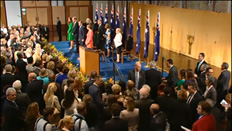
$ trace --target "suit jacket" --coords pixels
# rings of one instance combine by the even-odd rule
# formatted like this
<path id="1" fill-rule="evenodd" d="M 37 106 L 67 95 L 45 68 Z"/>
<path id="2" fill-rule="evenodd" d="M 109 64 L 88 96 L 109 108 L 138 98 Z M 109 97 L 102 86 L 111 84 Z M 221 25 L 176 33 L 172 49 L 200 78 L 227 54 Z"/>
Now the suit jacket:
<path id="1" fill-rule="evenodd" d="M 27 63 L 21 59 L 18 59 L 16 63 L 16 67 L 18 70 L 18 74 L 17 74 L 19 79 L 21 80 L 22 84 L 23 88 L 22 86 L 22 91 L 25 91 L 24 86 L 25 88 L 25 86 L 28 82 L 28 74 L 26 70 L 26 67 Z"/>
<path id="2" fill-rule="evenodd" d="M 92 26 L 92 29 L 94 33 L 97 31 L 98 31 L 98 23 L 94 23 Z"/>
<path id="3" fill-rule="evenodd" d="M 42 33 L 43 37 L 48 38 L 49 38 L 49 28 L 46 26 L 42 28 Z M 46 37 L 46 35 L 47 35 L 47 36 Z"/>
<path id="4" fill-rule="evenodd" d="M 139 78 L 138 89 L 141 89 L 142 87 L 146 82 L 145 75 L 143 71 L 140 71 L 139 74 Z M 135 70 L 130 70 L 128 74 L 128 80 L 132 80 L 135 84 Z"/>
<path id="5" fill-rule="evenodd" d="M 79 32 L 79 26 L 77 21 L 75 24 L 74 22 L 73 33 L 74 37 L 78 38 Z M 78 39 L 77 38 L 77 40 L 78 40 Z"/>
<path id="6" fill-rule="evenodd" d="M 11 74 L 12 73 L 6 73 L 2 75 L 1 76 L 1 88 L 2 90 L 5 85 L 12 85 L 15 80 L 17 80 L 17 77 L 16 76 Z"/>
<path id="7" fill-rule="evenodd" d="M 197 70 L 198 64 L 201 62 L 197 62 L 196 69 L 195 67 L 194 73 L 197 74 L 198 78 L 199 77 L 202 71 L 201 72 L 200 68 L 202 64 L 207 64 L 207 62 L 205 61 L 203 61 L 200 66 L 199 69 L 200 70 Z"/>
<path id="8" fill-rule="evenodd" d="M 203 116 L 203 117 L 196 121 L 193 125 L 192 131 L 216 131 L 216 122 L 214 116 L 211 114 L 210 114 Z"/>
<path id="9" fill-rule="evenodd" d="M 112 119 L 105 122 L 104 127 L 104 131 L 128 131 L 128 124 L 126 120 L 123 120 L 119 118 L 112 118 Z"/>
<path id="10" fill-rule="evenodd" d="M 104 38 L 103 34 L 105 34 L 105 29 L 103 24 L 101 24 L 98 28 L 100 41 L 101 40 L 105 39 Z"/>
<path id="11" fill-rule="evenodd" d="M 3 106 L 4 123 L 3 127 L 5 130 L 6 131 L 22 131 L 22 127 L 23 129 L 25 122 L 24 124 L 24 119 L 18 107 L 12 102 L 7 99 L 5 99 Z"/>
<path id="12" fill-rule="evenodd" d="M 79 27 L 79 37 L 78 41 L 82 42 L 82 39 L 84 39 L 85 41 L 86 37 L 85 27 L 83 25 Z"/>
<path id="13" fill-rule="evenodd" d="M 150 110 L 150 106 L 153 102 L 154 104 L 154 100 L 146 98 L 143 98 L 135 102 L 135 107 L 138 108 L 139 108 L 139 131 L 148 130 L 149 130 L 150 122 L 150 115 L 151 117 Z"/>
<path id="14" fill-rule="evenodd" d="M 99 111 L 103 111 L 103 108 L 105 104 L 104 103 L 102 100 L 102 94 L 100 88 L 94 84 L 92 84 L 89 88 L 89 93 L 91 96 L 93 100 L 93 104 L 95 104 L 99 110 Z"/>
<path id="15" fill-rule="evenodd" d="M 217 93 L 215 87 L 214 86 L 211 88 L 210 89 L 207 93 L 205 97 L 205 99 L 211 99 L 215 105 L 217 101 Z"/>
<path id="16" fill-rule="evenodd" d="M 167 86 L 172 87 L 174 88 L 177 84 L 178 80 L 178 70 L 174 65 L 169 69 L 169 73 L 167 77 L 166 78 L 167 82 Z"/>
<path id="17" fill-rule="evenodd" d="M 216 88 L 218 95 L 219 100 L 218 100 L 220 103 L 221 99 L 223 99 L 227 93 L 229 87 L 230 73 L 228 70 L 223 70 L 225 71 L 222 71 L 217 81 L 217 85 Z"/>
<path id="18" fill-rule="evenodd" d="M 16 100 L 15 101 L 17 104 L 21 113 L 22 113 L 23 117 L 25 117 L 28 105 L 30 104 L 30 99 L 27 93 L 17 92 L 16 96 Z"/>
<path id="19" fill-rule="evenodd" d="M 196 79 L 200 90 L 202 94 L 205 92 L 206 88 L 206 82 L 205 84 L 206 76 L 206 72 L 204 72 L 200 74 L 201 75 L 196 78 L 198 79 Z"/>
<path id="20" fill-rule="evenodd" d="M 57 26 L 56 27 L 58 32 L 62 31 L 61 30 L 61 21 L 59 19 L 57 22 Z"/>
<path id="21" fill-rule="evenodd" d="M 160 72 L 155 69 L 152 69 L 145 71 L 145 73 L 146 85 L 147 83 L 150 87 L 151 88 L 150 95 L 152 99 L 156 99 L 157 95 L 157 90 L 159 89 L 157 89 L 159 85 L 160 85 L 162 81 L 161 80 L 161 72 Z"/>
<path id="22" fill-rule="evenodd" d="M 85 83 L 84 88 L 84 90 L 85 94 L 89 94 L 89 88 L 94 82 L 94 80 L 89 80 L 89 81 Z"/>
<path id="23" fill-rule="evenodd" d="M 165 131 L 167 118 L 165 114 L 161 111 L 157 114 L 156 115 L 156 116 L 152 118 L 150 126 L 150 131 Z"/>

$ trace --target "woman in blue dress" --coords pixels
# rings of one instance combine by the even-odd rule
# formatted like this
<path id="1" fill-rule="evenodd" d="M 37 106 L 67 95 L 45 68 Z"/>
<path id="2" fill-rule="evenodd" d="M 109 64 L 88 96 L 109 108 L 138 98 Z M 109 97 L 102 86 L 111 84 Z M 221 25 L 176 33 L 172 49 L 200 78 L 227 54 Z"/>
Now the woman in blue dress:
<path id="1" fill-rule="evenodd" d="M 111 43 L 111 35 L 110 37 L 111 33 L 111 32 L 109 24 L 106 24 L 105 26 L 106 30 L 105 35 L 104 35 L 106 39 L 105 49 L 107 50 L 107 57 L 110 57 L 110 53 Z"/>

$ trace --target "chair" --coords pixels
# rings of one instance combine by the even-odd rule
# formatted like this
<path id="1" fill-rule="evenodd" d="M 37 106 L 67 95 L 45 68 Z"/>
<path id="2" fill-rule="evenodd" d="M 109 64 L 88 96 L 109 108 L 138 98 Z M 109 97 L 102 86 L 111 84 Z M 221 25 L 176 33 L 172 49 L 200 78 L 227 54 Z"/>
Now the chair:
<path id="1" fill-rule="evenodd" d="M 127 55 L 127 60 L 130 55 L 130 57 L 131 63 L 133 59 L 132 58 L 131 52 L 133 43 L 133 37 L 129 36 L 129 38 L 126 44 L 126 49 L 122 49 L 121 54 L 121 63 L 123 63 L 123 56 L 126 55 Z"/>

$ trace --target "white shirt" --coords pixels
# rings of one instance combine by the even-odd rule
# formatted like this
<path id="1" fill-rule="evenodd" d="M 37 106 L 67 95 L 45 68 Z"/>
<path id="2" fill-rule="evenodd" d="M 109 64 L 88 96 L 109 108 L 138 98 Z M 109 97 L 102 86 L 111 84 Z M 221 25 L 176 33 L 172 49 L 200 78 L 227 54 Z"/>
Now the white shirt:
<path id="1" fill-rule="evenodd" d="M 123 34 L 120 33 L 116 34 L 116 35 L 114 39 L 114 43 L 116 48 L 122 45 L 122 35 Z"/>
<path id="2" fill-rule="evenodd" d="M 1 32 L 2 30 L 4 34 L 7 34 L 7 28 L 1 28 Z"/>

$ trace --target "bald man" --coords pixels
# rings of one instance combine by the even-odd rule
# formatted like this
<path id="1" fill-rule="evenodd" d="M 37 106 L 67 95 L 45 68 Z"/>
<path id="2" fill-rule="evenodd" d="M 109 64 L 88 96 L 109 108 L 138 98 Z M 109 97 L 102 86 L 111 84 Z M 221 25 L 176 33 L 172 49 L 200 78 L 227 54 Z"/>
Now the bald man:
<path id="1" fill-rule="evenodd" d="M 140 89 L 141 89 L 141 88 L 145 83 L 146 82 L 145 79 L 145 75 L 143 71 L 141 71 L 141 64 L 140 62 L 136 62 L 135 64 L 135 68 L 134 70 L 130 70 L 128 74 L 128 80 L 132 80 L 135 84 L 135 88 Z"/>
<path id="2" fill-rule="evenodd" d="M 153 104 L 150 106 L 150 110 L 152 117 L 152 119 L 150 125 L 150 131 L 164 131 L 166 127 L 166 123 L 167 119 L 165 114 L 161 111 L 160 112 L 160 108 L 158 104 Z"/>

